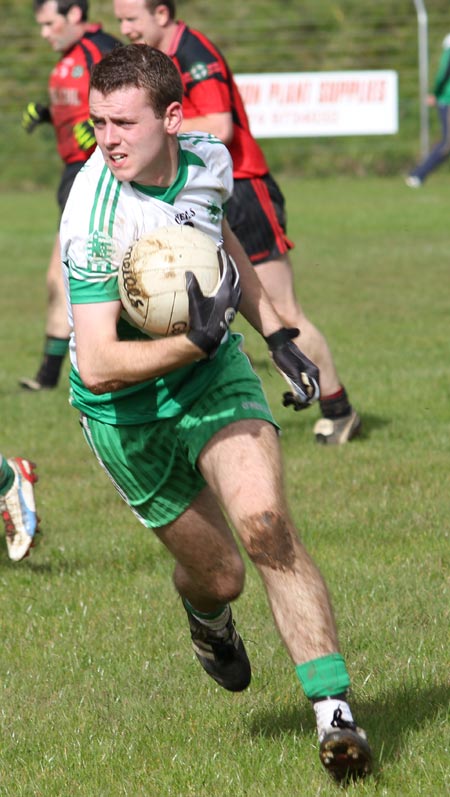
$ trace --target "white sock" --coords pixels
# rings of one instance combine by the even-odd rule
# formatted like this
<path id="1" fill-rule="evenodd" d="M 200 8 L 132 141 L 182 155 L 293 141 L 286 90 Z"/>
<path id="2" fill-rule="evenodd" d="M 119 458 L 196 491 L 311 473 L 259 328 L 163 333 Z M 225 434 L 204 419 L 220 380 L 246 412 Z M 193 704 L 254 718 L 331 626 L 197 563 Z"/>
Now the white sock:
<path id="1" fill-rule="evenodd" d="M 200 617 L 196 614 L 194 615 L 196 619 L 202 624 L 214 631 L 219 631 L 223 629 L 227 623 L 229 619 L 230 613 L 230 609 L 229 605 L 226 605 L 223 611 L 218 616 L 213 619 L 203 618 L 205 617 Z"/>
<path id="2" fill-rule="evenodd" d="M 333 698 L 325 698 L 314 703 L 313 706 L 316 716 L 317 728 L 320 741 L 325 734 L 333 730 L 331 723 L 333 719 L 334 713 L 339 708 L 342 713 L 342 720 L 353 722 L 352 714 L 349 705 L 345 700 Z"/>

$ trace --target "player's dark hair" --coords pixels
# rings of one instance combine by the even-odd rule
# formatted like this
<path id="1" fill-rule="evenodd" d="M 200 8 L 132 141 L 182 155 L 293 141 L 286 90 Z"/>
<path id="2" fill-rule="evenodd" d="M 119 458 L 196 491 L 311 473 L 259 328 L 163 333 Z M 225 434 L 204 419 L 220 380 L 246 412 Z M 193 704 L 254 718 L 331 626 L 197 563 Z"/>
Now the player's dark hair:
<path id="1" fill-rule="evenodd" d="M 104 56 L 102 60 L 93 67 L 90 78 L 90 88 L 98 91 L 105 96 L 115 91 L 130 87 L 142 89 L 146 91 L 151 106 L 157 118 L 163 118 L 167 107 L 174 102 L 182 103 L 183 89 L 180 74 L 170 58 L 159 50 L 143 44 L 130 44 L 117 47 Z"/>
<path id="2" fill-rule="evenodd" d="M 145 5 L 148 11 L 153 14 L 156 10 L 157 7 L 163 5 L 168 9 L 171 20 L 175 18 L 176 10 L 176 5 L 175 0 L 145 0 Z"/>
<path id="3" fill-rule="evenodd" d="M 70 9 L 75 6 L 79 7 L 82 13 L 81 21 L 87 21 L 88 18 L 89 6 L 88 0 L 57 0 L 57 12 L 65 17 Z M 33 5 L 35 12 L 48 2 L 48 0 L 34 0 Z"/>

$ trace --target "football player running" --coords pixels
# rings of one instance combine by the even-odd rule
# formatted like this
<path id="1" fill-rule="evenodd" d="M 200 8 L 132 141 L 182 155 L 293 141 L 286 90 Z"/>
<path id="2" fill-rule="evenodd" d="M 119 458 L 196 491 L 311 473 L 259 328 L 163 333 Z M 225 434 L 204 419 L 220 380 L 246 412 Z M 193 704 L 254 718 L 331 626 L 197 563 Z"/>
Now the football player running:
<path id="1" fill-rule="evenodd" d="M 265 339 L 275 364 L 289 380 L 291 403 L 303 407 L 318 398 L 318 370 L 293 342 L 299 330 L 284 328 L 242 247 L 228 225 L 224 209 L 233 189 L 232 164 L 228 150 L 216 137 L 196 132 L 181 135 L 183 87 L 180 76 L 169 56 L 144 44 L 131 44 L 114 50 L 91 70 L 90 113 L 99 146 L 74 183 L 61 223 L 61 244 L 71 318 L 71 404 L 79 410 L 86 440 L 119 492 L 142 523 L 153 531 L 175 558 L 174 583 L 188 618 L 193 648 L 202 667 L 222 688 L 240 692 L 250 684 L 251 668 L 242 638 L 236 630 L 230 604 L 243 592 L 245 568 L 232 528 L 261 576 L 279 634 L 288 651 L 305 694 L 315 707 L 322 763 L 337 780 L 369 773 L 372 756 L 364 732 L 355 724 L 346 696 L 350 680 L 340 649 L 327 585 L 299 538 L 285 499 L 279 433 L 259 380 L 241 348 L 242 337 L 229 331 L 229 320 L 237 309 Z M 213 297 L 205 297 L 187 272 L 190 326 L 188 333 L 153 340 L 131 325 L 119 299 L 118 275 L 123 256 L 132 243 L 159 226 L 184 223 L 187 212 L 192 225 L 213 238 L 226 252 L 220 289 Z"/>

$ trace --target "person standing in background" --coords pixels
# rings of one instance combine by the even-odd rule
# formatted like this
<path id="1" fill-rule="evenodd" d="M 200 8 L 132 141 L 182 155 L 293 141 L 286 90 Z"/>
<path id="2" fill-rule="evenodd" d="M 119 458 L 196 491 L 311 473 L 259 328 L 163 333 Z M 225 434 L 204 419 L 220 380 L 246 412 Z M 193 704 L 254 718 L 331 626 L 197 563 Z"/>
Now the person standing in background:
<path id="1" fill-rule="evenodd" d="M 64 168 L 57 193 L 57 199 L 61 215 L 75 176 L 92 153 L 96 144 L 92 124 L 89 118 L 88 99 L 89 74 L 92 66 L 100 60 L 104 54 L 121 43 L 118 39 L 104 32 L 100 24 L 89 24 L 88 19 L 88 0 L 34 0 L 35 19 L 41 30 L 41 35 L 61 57 L 51 73 L 48 86 L 49 96 L 49 106 L 30 101 L 23 114 L 22 126 L 27 133 L 32 133 L 39 124 L 48 123 L 53 124 L 59 154 L 64 164 Z M 23 377 L 20 381 L 21 387 L 33 391 L 54 388 L 58 383 L 63 362 L 68 349 L 69 333 L 66 303 L 61 268 L 59 238 L 56 234 L 47 274 L 47 300 L 46 335 L 41 363 L 34 378 Z"/>
<path id="2" fill-rule="evenodd" d="M 428 155 L 410 173 L 405 180 L 407 186 L 413 188 L 421 187 L 430 173 L 440 166 L 448 157 L 450 153 L 450 33 L 444 39 L 442 45 L 443 50 L 435 80 L 433 93 L 428 96 L 428 105 L 437 109 L 442 133 L 441 138 Z"/>

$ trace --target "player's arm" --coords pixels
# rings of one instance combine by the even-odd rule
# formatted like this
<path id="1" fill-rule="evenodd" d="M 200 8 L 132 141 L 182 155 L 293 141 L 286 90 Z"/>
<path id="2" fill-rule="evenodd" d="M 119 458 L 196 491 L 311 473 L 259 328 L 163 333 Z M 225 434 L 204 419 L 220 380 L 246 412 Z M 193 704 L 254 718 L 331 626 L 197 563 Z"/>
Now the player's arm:
<path id="1" fill-rule="evenodd" d="M 239 309 L 241 313 L 252 326 L 262 335 L 266 337 L 280 328 L 282 323 L 254 270 L 245 251 L 225 219 L 222 227 L 224 246 L 225 250 L 230 254 L 239 269 L 242 297 Z"/>
<path id="2" fill-rule="evenodd" d="M 192 363 L 204 356 L 197 346 L 184 335 L 173 336 L 156 340 L 145 340 L 123 341 L 118 339 L 116 326 L 121 312 L 121 301 L 110 302 L 72 305 L 78 366 L 81 378 L 86 386 L 95 394 L 116 391 L 131 385 L 161 376 L 175 369 Z"/>
<path id="3" fill-rule="evenodd" d="M 124 341 L 118 339 L 116 330 L 122 306 L 120 301 L 113 301 L 77 304 L 72 305 L 79 372 L 84 383 L 92 392 L 98 394 L 115 391 L 152 378 L 159 377 L 176 369 L 202 359 L 214 356 L 238 308 L 241 294 L 237 267 L 222 249 L 218 254 L 221 275 L 219 285 L 213 296 L 204 296 L 193 272 L 186 271 L 186 286 L 189 303 L 189 329 L 187 333 L 154 340 Z"/>
<path id="4" fill-rule="evenodd" d="M 233 124 L 231 112 L 219 112 L 217 113 L 212 113 L 196 116 L 189 118 L 184 117 L 180 130 L 182 133 L 194 131 L 200 131 L 212 134 L 226 145 L 230 144 L 233 137 Z"/>
<path id="5" fill-rule="evenodd" d="M 274 364 L 290 387 L 290 392 L 284 394 L 285 407 L 291 405 L 297 410 L 308 406 L 319 398 L 319 370 L 292 341 L 298 334 L 300 330 L 285 328 L 263 288 L 243 248 L 225 219 L 223 229 L 224 247 L 234 260 L 239 270 L 242 295 L 239 309 L 248 322 L 265 338 Z"/>

